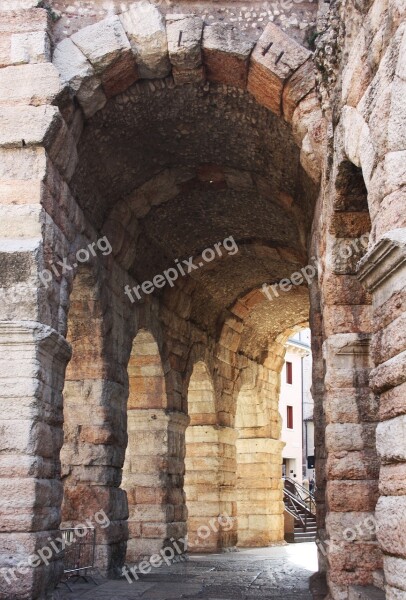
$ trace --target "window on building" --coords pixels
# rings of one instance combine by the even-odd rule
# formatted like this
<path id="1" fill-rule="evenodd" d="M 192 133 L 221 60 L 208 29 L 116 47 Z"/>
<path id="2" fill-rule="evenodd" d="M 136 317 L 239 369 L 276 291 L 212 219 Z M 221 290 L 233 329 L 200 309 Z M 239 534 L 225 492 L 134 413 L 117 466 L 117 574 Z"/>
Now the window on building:
<path id="1" fill-rule="evenodd" d="M 290 362 L 286 362 L 286 383 L 291 384 L 292 384 L 292 363 Z"/>
<path id="2" fill-rule="evenodd" d="M 287 428 L 292 429 L 293 429 L 293 407 L 291 406 L 287 406 Z"/>

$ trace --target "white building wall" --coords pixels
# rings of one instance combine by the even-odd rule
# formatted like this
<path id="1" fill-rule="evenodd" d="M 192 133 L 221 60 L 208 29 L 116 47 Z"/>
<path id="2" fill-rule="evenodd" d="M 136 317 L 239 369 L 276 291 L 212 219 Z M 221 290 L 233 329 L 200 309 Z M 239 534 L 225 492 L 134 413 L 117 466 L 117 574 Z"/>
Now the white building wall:
<path id="1" fill-rule="evenodd" d="M 295 351 L 291 351 L 288 346 L 285 358 L 285 363 L 282 370 L 281 377 L 280 410 L 282 421 L 282 433 L 281 438 L 286 444 L 282 455 L 284 459 L 287 459 L 287 470 L 286 475 L 292 477 L 296 475 L 295 479 L 302 484 L 302 404 L 301 400 L 302 390 L 301 363 L 301 354 Z M 293 406 L 293 430 L 287 427 L 287 406 Z M 292 384 L 288 384 L 286 380 L 286 362 L 292 362 Z"/>

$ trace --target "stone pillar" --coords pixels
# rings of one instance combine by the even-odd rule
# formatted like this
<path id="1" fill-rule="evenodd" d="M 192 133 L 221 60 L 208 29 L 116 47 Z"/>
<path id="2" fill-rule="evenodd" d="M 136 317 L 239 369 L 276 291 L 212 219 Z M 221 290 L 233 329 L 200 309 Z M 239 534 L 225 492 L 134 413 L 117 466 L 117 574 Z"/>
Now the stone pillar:
<path id="1" fill-rule="evenodd" d="M 137 409 L 128 411 L 128 444 L 122 484 L 127 493 L 129 509 L 129 539 L 127 547 L 127 562 L 137 562 L 142 556 L 155 554 L 167 545 L 171 545 L 171 538 L 178 539 L 186 536 L 186 510 L 183 486 L 185 444 L 185 432 L 189 419 L 185 414 L 161 409 Z"/>
<path id="2" fill-rule="evenodd" d="M 212 425 L 195 425 L 188 428 L 186 434 L 186 475 L 185 488 L 188 511 L 188 529 L 189 551 L 194 552 L 214 552 L 222 549 L 235 547 L 236 541 L 235 506 L 234 490 L 236 465 L 235 448 L 236 433 L 234 429 Z M 219 515 L 226 517 L 219 522 Z"/>
<path id="3" fill-rule="evenodd" d="M 26 599 L 43 598 L 46 590 L 53 587 L 53 583 L 59 579 L 63 570 L 61 555 L 53 551 L 48 564 L 38 560 L 29 561 L 39 549 L 49 545 L 58 535 L 62 489 L 60 474 L 59 452 L 63 441 L 62 391 L 66 364 L 70 355 L 70 347 L 64 338 L 49 326 L 30 321 L 10 322 L 0 321 L 0 478 L 0 510 L 1 514 L 0 537 L 0 594 L 1 598 Z"/>
<path id="4" fill-rule="evenodd" d="M 261 438 L 241 438 L 236 441 L 237 449 L 237 488 L 238 510 L 238 545 L 242 547 L 255 547 L 266 546 L 274 542 L 283 540 L 284 530 L 284 511 L 281 472 L 281 459 L 284 443 L 276 440 Z"/>
<path id="5" fill-rule="evenodd" d="M 128 513 L 126 494 L 120 487 L 121 479 L 121 466 L 124 458 L 126 434 L 123 425 L 123 414 L 125 414 L 126 394 L 123 386 L 116 382 L 105 379 L 92 379 L 91 369 L 95 368 L 96 360 L 82 361 L 82 370 L 74 359 L 68 369 L 63 393 L 64 401 L 64 442 L 61 453 L 62 472 L 64 488 L 61 527 L 67 528 L 90 521 L 96 529 L 96 540 L 95 563 L 102 573 L 115 576 L 124 562 L 128 535 L 127 521 Z M 75 375 L 76 377 L 85 376 L 80 380 L 68 379 Z M 87 366 L 87 378 L 85 372 Z"/>
<path id="6" fill-rule="evenodd" d="M 405 400 L 406 384 L 406 322 L 405 311 L 406 289 L 406 228 L 391 230 L 382 237 L 361 261 L 358 273 L 359 278 L 372 294 L 373 302 L 374 328 L 371 345 L 375 368 L 371 372 L 370 383 L 373 390 L 380 395 L 379 402 L 379 422 L 376 434 L 376 444 L 381 463 L 379 482 L 379 490 L 380 496 L 376 507 L 377 537 L 384 554 L 384 569 L 386 584 L 386 597 L 392 599 L 406 597 L 406 404 Z"/>

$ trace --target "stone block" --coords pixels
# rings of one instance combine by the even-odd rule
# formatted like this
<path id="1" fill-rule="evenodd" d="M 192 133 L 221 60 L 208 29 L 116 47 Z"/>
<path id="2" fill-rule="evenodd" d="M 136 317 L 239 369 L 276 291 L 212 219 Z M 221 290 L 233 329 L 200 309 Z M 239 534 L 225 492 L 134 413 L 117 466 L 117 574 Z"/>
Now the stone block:
<path id="1" fill-rule="evenodd" d="M 300 101 L 308 95 L 315 87 L 316 80 L 315 77 L 315 68 L 312 60 L 308 59 L 288 80 L 285 85 L 283 90 L 282 99 L 283 115 L 286 121 L 290 122 L 292 121 L 294 112 Z"/>
<path id="2" fill-rule="evenodd" d="M 326 446 L 329 451 L 336 452 L 355 450 L 362 450 L 366 448 L 375 448 L 375 424 L 370 424 L 366 425 L 362 424 L 348 423 L 343 424 L 333 423 L 326 426 Z"/>
<path id="3" fill-rule="evenodd" d="M 14 10 L 10 12 L 0 12 L 0 34 L 5 33 L 23 33 L 41 31 L 46 31 L 49 25 L 49 16 L 47 10 L 37 7 L 33 8 L 27 8 L 19 10 Z"/>
<path id="4" fill-rule="evenodd" d="M 95 70 L 97 74 L 101 73 L 119 59 L 122 54 L 131 50 L 131 46 L 118 16 L 113 16 L 81 29 L 71 36 L 71 40 L 87 58 Z"/>
<path id="5" fill-rule="evenodd" d="M 372 479 L 378 479 L 379 475 L 380 462 L 376 455 L 375 449 L 369 450 L 346 452 L 344 451 L 329 455 L 327 462 L 327 473 L 330 479 L 338 479 L 342 480 L 349 479 L 353 480 Z"/>
<path id="6" fill-rule="evenodd" d="M 50 63 L 28 64 L 15 66 L 11 66 L 0 69 L 0 105 L 10 105 L 27 104 L 36 106 L 56 103 L 63 90 L 58 71 L 54 65 Z"/>
<path id="7" fill-rule="evenodd" d="M 399 189 L 390 194 L 382 200 L 377 214 L 374 221 L 374 231 L 377 240 L 390 230 L 402 227 L 402 228 L 406 228 L 406 217 L 404 209 L 406 201 L 404 189 Z"/>
<path id="8" fill-rule="evenodd" d="M 406 464 L 402 462 L 403 463 L 387 464 L 381 465 L 380 474 L 379 487 L 381 495 L 388 496 L 401 496 L 406 495 Z"/>
<path id="9" fill-rule="evenodd" d="M 371 371 L 370 380 L 370 384 L 372 389 L 377 392 L 382 392 L 406 382 L 406 350 L 383 363 Z"/>
<path id="10" fill-rule="evenodd" d="M 121 21 L 130 41 L 132 49 L 135 55 L 139 74 L 141 78 L 150 79 L 158 78 L 167 76 L 170 71 L 170 64 L 168 54 L 168 45 L 164 20 L 158 9 L 152 4 L 144 0 L 132 5 L 128 11 L 123 12 L 120 16 Z"/>
<path id="11" fill-rule="evenodd" d="M 12 34 L 10 42 L 10 47 L 9 64 L 15 65 L 27 63 L 36 63 L 51 62 L 51 46 L 48 34 L 44 31 L 35 31 L 37 32 L 20 33 Z"/>
<path id="12" fill-rule="evenodd" d="M 32 145 L 42 145 L 49 148 L 54 142 L 63 124 L 61 115 L 57 107 L 51 106 L 27 107 L 17 106 L 12 108 L 4 106 L 0 108 L 0 145 L 6 148 L 31 146 Z"/>
<path id="13" fill-rule="evenodd" d="M 406 382 L 381 394 L 380 397 L 379 416 L 381 420 L 386 420 L 405 413 L 405 402 L 404 402 L 406 391 Z"/>
<path id="14" fill-rule="evenodd" d="M 310 52 L 301 46 L 280 29 L 272 23 L 268 23 L 252 54 L 248 80 L 248 89 L 254 96 L 258 102 L 279 116 L 282 111 L 282 95 L 284 87 L 289 79 L 310 57 Z M 293 106 L 297 98 L 308 89 L 307 77 L 305 68 L 301 74 L 306 79 L 302 82 L 299 75 L 297 81 L 292 81 L 291 87 L 286 90 L 286 115 L 290 118 L 294 110 Z"/>
<path id="15" fill-rule="evenodd" d="M 377 538 L 382 548 L 385 553 L 406 558 L 406 496 L 394 496 L 392 497 L 380 497 L 376 506 L 377 532 Z"/>
<path id="16" fill-rule="evenodd" d="M 378 482 L 374 480 L 368 480 L 366 481 L 329 481 L 327 484 L 327 500 L 331 511 L 338 512 L 347 512 L 352 511 L 369 512 L 374 510 L 378 497 Z"/>
<path id="17" fill-rule="evenodd" d="M 397 557 L 389 556 L 384 556 L 384 565 L 385 577 L 387 584 L 405 592 L 406 592 L 406 559 Z"/>
<path id="18" fill-rule="evenodd" d="M 216 83 L 221 83 L 245 89 L 247 83 L 248 67 L 249 58 L 253 48 L 254 43 L 246 36 L 233 27 L 222 24 L 215 24 L 217 25 L 205 26 L 203 33 L 203 56 L 207 79 Z"/>
<path id="19" fill-rule="evenodd" d="M 202 52 L 201 48 L 202 44 L 203 24 L 201 17 L 189 15 L 168 15 L 166 23 L 169 56 L 173 69 L 174 82 L 180 84 L 196 82 L 203 79 L 204 73 L 202 66 Z"/>
<path id="20" fill-rule="evenodd" d="M 378 423 L 376 434 L 376 442 L 377 450 L 383 462 L 391 462 L 406 461 L 406 414 L 405 414 L 383 422 Z"/>

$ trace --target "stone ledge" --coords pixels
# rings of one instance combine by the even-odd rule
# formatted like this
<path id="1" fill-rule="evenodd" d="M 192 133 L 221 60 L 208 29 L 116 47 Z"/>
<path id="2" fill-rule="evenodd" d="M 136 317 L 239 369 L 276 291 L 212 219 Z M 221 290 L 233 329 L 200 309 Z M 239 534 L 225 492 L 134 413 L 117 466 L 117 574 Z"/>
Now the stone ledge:
<path id="1" fill-rule="evenodd" d="M 360 261 L 357 266 L 357 278 L 367 287 L 369 291 L 373 291 L 381 286 L 387 278 L 391 277 L 401 268 L 405 266 L 406 260 L 406 228 L 399 228 L 386 233 L 368 252 Z"/>
<path id="2" fill-rule="evenodd" d="M 363 586 L 349 586 L 349 593 L 348 600 L 385 600 L 385 592 L 373 586 L 361 587 Z"/>

